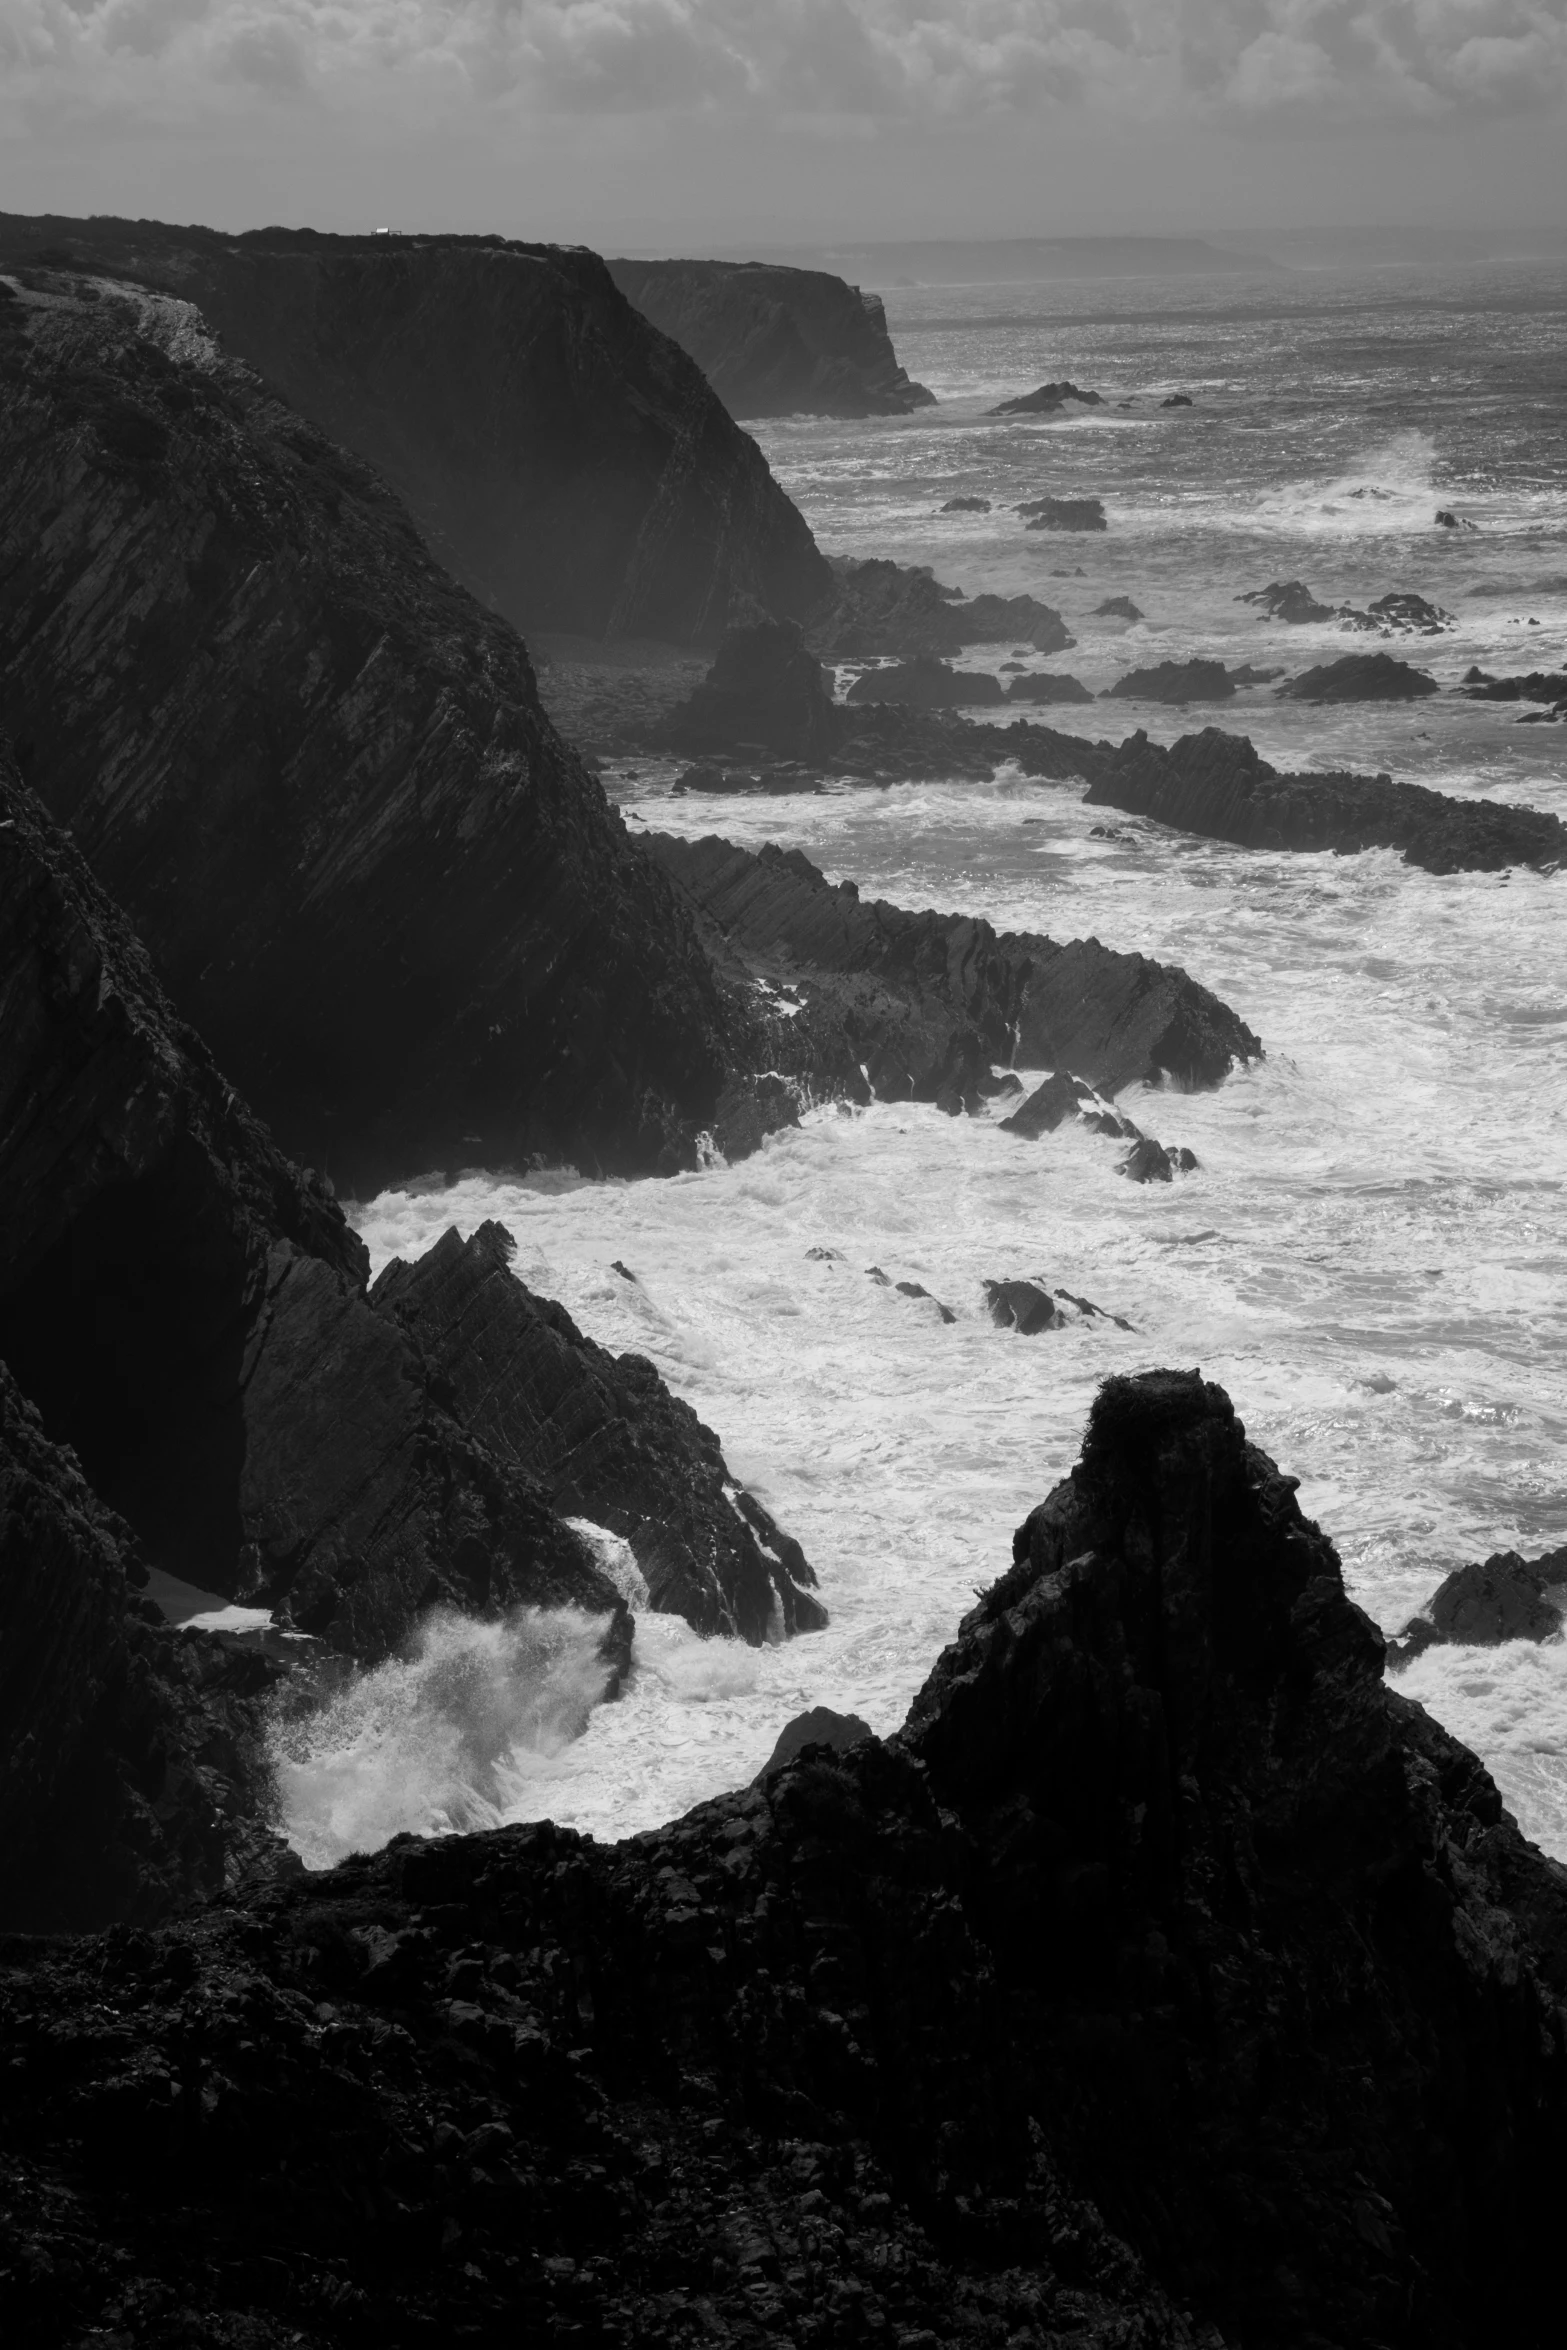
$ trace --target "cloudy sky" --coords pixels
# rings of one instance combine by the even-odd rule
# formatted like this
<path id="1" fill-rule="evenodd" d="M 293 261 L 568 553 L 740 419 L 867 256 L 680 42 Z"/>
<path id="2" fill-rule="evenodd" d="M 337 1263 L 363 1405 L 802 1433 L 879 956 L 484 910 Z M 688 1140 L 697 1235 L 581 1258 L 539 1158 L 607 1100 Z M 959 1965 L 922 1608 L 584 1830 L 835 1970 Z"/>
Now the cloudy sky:
<path id="1" fill-rule="evenodd" d="M 111 211 L 245 227 L 265 222 L 482 228 L 647 249 L 880 236 L 1041 234 L 1164 228 L 1262 235 L 1271 226 L 1365 221 L 1490 227 L 1560 220 L 1567 205 L 1567 0 L 0 0 L 0 209 Z"/>

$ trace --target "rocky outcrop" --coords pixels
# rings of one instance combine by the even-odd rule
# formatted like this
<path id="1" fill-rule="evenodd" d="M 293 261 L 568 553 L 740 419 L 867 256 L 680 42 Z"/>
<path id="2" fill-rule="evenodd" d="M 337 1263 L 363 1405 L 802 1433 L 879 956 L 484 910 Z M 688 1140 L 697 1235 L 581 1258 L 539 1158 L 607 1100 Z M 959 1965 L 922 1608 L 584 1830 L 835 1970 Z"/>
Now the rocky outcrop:
<path id="1" fill-rule="evenodd" d="M 1383 1685 L 1381 1638 L 1345 1595 L 1337 1556 L 1216 1388 L 1171 1371 L 1107 1384 L 1094 1408 L 1080 1465 L 1018 1531 L 1014 1564 L 968 1616 L 896 1737 L 800 1757 L 657 1832 L 606 1848 L 550 1824 L 392 1846 L 242 1909 L 156 1932 L 10 1950 L 0 1993 L 9 2228 L 5 2318 L 19 2339 L 66 2340 L 86 2322 L 126 2332 L 166 2305 L 188 2333 L 276 2350 L 301 2332 L 405 2346 L 438 2332 L 675 2342 L 698 2304 L 705 2340 L 799 2339 L 1137 2342 L 1145 2350 L 1404 2342 L 1430 2350 L 1546 2350 L 1560 2332 L 1555 2220 L 1567 2182 L 1567 1875 L 1522 1840 L 1476 1759 Z"/>
<path id="2" fill-rule="evenodd" d="M 515 1243 L 502 1226 L 487 1222 L 464 1242 L 454 1228 L 415 1264 L 393 1260 L 376 1279 L 370 1301 L 407 1333 L 431 1376 L 494 1455 L 535 1481 L 561 1516 L 589 1520 L 628 1541 L 655 1609 L 679 1614 L 705 1635 L 730 1632 L 754 1642 L 818 1628 L 828 1620 L 804 1553 L 730 1473 L 715 1435 L 638 1354 L 613 1355 L 584 1336 L 562 1306 L 531 1294 L 509 1269 Z"/>
<path id="3" fill-rule="evenodd" d="M 826 1706 L 815 1706 L 792 1718 L 782 1730 L 756 1783 L 761 1784 L 812 1746 L 840 1752 L 874 1736 L 870 1726 L 857 1715 L 840 1713 Z"/>
<path id="4" fill-rule="evenodd" d="M 845 698 L 851 704 L 884 703 L 919 709 L 998 705 L 1004 698 L 999 680 L 994 674 L 956 670 L 933 654 L 919 654 L 911 662 L 868 670 L 853 681 Z"/>
<path id="5" fill-rule="evenodd" d="M 615 259 L 607 264 L 610 275 L 635 308 L 697 363 L 731 416 L 742 419 L 804 414 L 850 417 L 905 414 L 934 403 L 935 395 L 912 381 L 896 359 L 881 299 L 822 271 L 751 262 Z"/>
<path id="6" fill-rule="evenodd" d="M 1075 1071 L 1106 1094 L 1142 1081 L 1192 1087 L 1217 1084 L 1234 1064 L 1261 1055 L 1259 1041 L 1230 1009 L 1176 968 L 1110 951 L 1092 939 L 1061 944 L 1037 934 L 998 934 L 983 920 L 862 901 L 852 881 L 833 886 L 801 853 L 768 846 L 756 855 L 715 837 L 692 841 L 651 834 L 648 850 L 691 897 L 715 961 L 754 1008 L 756 1057 L 816 1095 L 921 1099 L 977 1107 L 996 1062 Z M 783 1010 L 772 1009 L 785 985 L 791 999 Z"/>
<path id="7" fill-rule="evenodd" d="M 1345 605 L 1334 607 L 1321 602 L 1303 582 L 1292 581 L 1241 594 L 1235 600 L 1259 607 L 1268 617 L 1294 626 L 1336 620 L 1347 630 L 1391 636 L 1398 634 L 1436 635 L 1455 626 L 1453 616 L 1413 591 L 1395 591 L 1373 601 L 1366 610 Z"/>
<path id="8" fill-rule="evenodd" d="M 1033 672 L 1013 677 L 1006 690 L 1006 698 L 1013 702 L 1043 704 L 1074 704 L 1091 703 L 1095 698 L 1093 693 L 1074 676 L 1064 673 Z"/>
<path id="9" fill-rule="evenodd" d="M 1090 390 L 1081 390 L 1068 380 L 1043 384 L 1033 392 L 1004 401 L 987 412 L 993 415 L 1052 415 L 1069 404 L 1092 406 L 1104 405 L 1102 395 Z"/>
<path id="10" fill-rule="evenodd" d="M 687 354 L 654 330 L 618 289 L 603 261 L 585 250 L 478 236 L 341 236 L 273 229 L 236 236 L 147 222 L 0 217 L 0 270 L 36 267 L 41 254 L 194 302 L 214 336 L 335 442 L 366 460 L 401 494 L 436 558 L 482 602 L 523 628 L 711 642 L 738 617 L 801 617 L 827 592 L 828 574 L 804 521 Z"/>
<path id="11" fill-rule="evenodd" d="M 1181 705 L 1194 701 L 1224 700 L 1234 696 L 1235 681 L 1221 660 L 1193 658 L 1183 662 L 1167 661 L 1127 673 L 1105 692 L 1110 697 L 1157 701 Z"/>
<path id="12" fill-rule="evenodd" d="M 818 761 L 830 758 L 839 731 L 828 675 L 793 623 L 763 623 L 730 632 L 722 641 L 706 678 L 652 731 L 659 744 L 697 755 L 718 750 L 762 750 L 787 758 Z"/>
<path id="13" fill-rule="evenodd" d="M 1094 617 L 1119 617 L 1131 622 L 1139 621 L 1146 616 L 1129 596 L 1116 595 L 1107 598 L 1094 608 Z"/>
<path id="14" fill-rule="evenodd" d="M 728 1064 L 719 1007 L 687 920 L 542 712 L 522 643 L 435 567 L 385 486 L 214 348 L 185 304 L 35 272 L 36 285 L 0 307 L 0 709 L 28 778 L 142 932 L 177 1003 L 289 1150 L 359 1190 L 436 1166 L 523 1163 L 539 1152 L 609 1170 L 692 1164 L 692 1135 L 707 1125 Z"/>
<path id="15" fill-rule="evenodd" d="M 902 566 L 887 560 L 838 558 L 832 564 L 836 588 L 806 628 L 811 643 L 824 654 L 838 657 L 951 655 L 974 643 L 1025 642 L 1043 654 L 1071 648 L 1075 643 L 1059 612 L 1028 595 L 964 597 L 961 590 L 943 586 L 928 568 Z"/>
<path id="16" fill-rule="evenodd" d="M 1473 664 L 1461 682 L 1465 698 L 1488 701 L 1528 700 L 1549 703 L 1567 702 L 1567 671 L 1547 672 L 1538 671 L 1501 677 L 1493 676 Z"/>
<path id="17" fill-rule="evenodd" d="M 1102 501 L 1097 498 L 1059 498 L 1047 496 L 1018 506 L 1016 510 L 1027 518 L 1027 527 L 1031 530 L 1082 532 L 1104 531 L 1109 527 Z"/>
<path id="18" fill-rule="evenodd" d="M 1086 1298 L 1079 1297 L 1063 1288 L 1047 1289 L 1041 1280 L 987 1280 L 981 1285 L 987 1310 L 996 1327 L 1012 1330 L 1025 1337 L 1106 1319 L 1125 1331 L 1134 1326 L 1122 1317 L 1108 1314 Z"/>
<path id="19" fill-rule="evenodd" d="M 1094 1088 L 1067 1071 L 1058 1071 L 1027 1096 L 1015 1112 L 997 1121 L 1001 1130 L 1031 1141 L 1051 1133 L 1070 1120 L 1132 1147 L 1115 1172 L 1139 1183 L 1173 1180 L 1174 1173 L 1195 1171 L 1199 1161 L 1187 1147 L 1166 1148 L 1098 1095 Z"/>
<path id="20" fill-rule="evenodd" d="M 1567 829 L 1556 816 L 1489 801 L 1467 802 L 1382 775 L 1280 773 L 1261 757 L 1249 739 L 1210 728 L 1163 748 L 1140 731 L 1117 748 L 1093 745 L 1079 770 L 1092 776 L 1086 801 L 1149 816 L 1175 827 L 1252 848 L 1349 853 L 1372 847 L 1399 848 L 1405 861 L 1436 873 L 1499 869 L 1512 864 L 1550 865 L 1567 856 Z"/>
<path id="21" fill-rule="evenodd" d="M 416 1347 L 365 1299 L 366 1254 L 317 1178 L 287 1163 L 192 1033 L 177 1021 L 125 921 L 13 772 L 0 774 L 0 1352 L 54 1440 L 73 1446 L 96 1493 L 132 1525 L 150 1561 L 203 1588 L 260 1602 L 341 1652 L 369 1661 L 393 1649 L 432 1603 L 489 1613 L 516 1602 L 569 1603 L 609 1616 L 622 1663 L 630 1631 L 620 1596 L 527 1474 L 494 1456 L 455 1415 Z"/>
<path id="22" fill-rule="evenodd" d="M 1510 1550 L 1455 1570 L 1441 1584 L 1424 1612 L 1411 1620 L 1389 1648 L 1389 1664 L 1397 1668 L 1433 1644 L 1491 1646 L 1515 1639 L 1541 1641 L 1561 1634 L 1567 1601 L 1567 1550 L 1567 1545 L 1530 1561 Z"/>
<path id="23" fill-rule="evenodd" d="M 1409 700 L 1438 693 L 1437 683 L 1428 675 L 1386 654 L 1346 655 L 1332 662 L 1313 667 L 1278 688 L 1282 698 L 1316 702 L 1375 700 Z"/>
<path id="24" fill-rule="evenodd" d="M 1270 618 L 1292 625 L 1305 625 L 1334 618 L 1334 608 L 1321 602 L 1302 581 L 1271 583 L 1265 588 L 1242 593 L 1235 600 L 1258 607 Z"/>

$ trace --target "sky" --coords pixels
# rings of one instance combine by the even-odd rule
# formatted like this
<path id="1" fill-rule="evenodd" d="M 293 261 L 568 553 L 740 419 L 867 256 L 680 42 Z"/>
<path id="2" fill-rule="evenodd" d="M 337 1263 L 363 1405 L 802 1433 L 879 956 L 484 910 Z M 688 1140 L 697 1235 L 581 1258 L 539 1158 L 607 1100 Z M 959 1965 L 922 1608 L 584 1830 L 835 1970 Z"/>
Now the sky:
<path id="1" fill-rule="evenodd" d="M 234 228 L 284 222 L 332 228 L 475 229 L 631 250 L 719 250 L 840 239 L 1206 231 L 1265 244 L 1269 229 L 1364 222 L 1483 229 L 1562 222 L 1567 204 L 1567 0 L 0 0 L 0 210 L 141 215 Z"/>

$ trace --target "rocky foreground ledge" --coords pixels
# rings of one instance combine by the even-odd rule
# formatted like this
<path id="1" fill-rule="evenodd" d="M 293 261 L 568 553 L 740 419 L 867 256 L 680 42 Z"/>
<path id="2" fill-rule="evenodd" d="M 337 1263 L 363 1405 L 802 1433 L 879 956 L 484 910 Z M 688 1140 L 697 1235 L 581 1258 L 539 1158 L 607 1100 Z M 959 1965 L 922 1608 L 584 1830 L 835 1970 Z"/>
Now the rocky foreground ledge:
<path id="1" fill-rule="evenodd" d="M 1219 1391 L 1195 1373 L 1154 1372 L 1101 1391 L 1078 1467 L 1018 1531 L 1014 1565 L 972 1611 L 894 1739 L 814 1748 L 669 1827 L 608 1849 L 548 1824 L 429 1844 L 415 1840 L 198 1921 L 71 1944 L 11 1940 L 0 1953 L 6 2099 L 0 2139 L 14 2252 L 2 2288 L 17 2338 L 213 2344 L 500 2342 L 1098 2345 L 1098 2349 L 1535 2349 L 1559 2338 L 1558 2217 L 1567 2174 L 1567 1874 L 1522 1840 L 1477 1760 L 1382 1685 L 1382 1639 L 1345 1595 L 1337 1556 Z"/>

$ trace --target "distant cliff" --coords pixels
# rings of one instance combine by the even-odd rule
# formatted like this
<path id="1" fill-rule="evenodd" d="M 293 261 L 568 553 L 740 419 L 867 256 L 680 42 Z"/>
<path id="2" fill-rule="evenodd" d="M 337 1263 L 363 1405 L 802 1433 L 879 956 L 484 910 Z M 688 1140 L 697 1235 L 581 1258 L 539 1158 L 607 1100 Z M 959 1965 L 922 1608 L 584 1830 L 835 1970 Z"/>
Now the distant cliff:
<path id="1" fill-rule="evenodd" d="M 757 263 L 613 259 L 608 265 L 615 282 L 639 311 L 695 359 L 732 416 L 748 419 L 802 413 L 847 417 L 906 413 L 934 402 L 934 395 L 908 377 L 893 349 L 882 300 L 827 272 Z"/>
<path id="2" fill-rule="evenodd" d="M 273 229 L 234 237 L 156 223 L 0 215 L 0 272 L 47 261 L 132 279 L 197 302 L 227 352 L 248 362 L 312 422 L 378 468 L 405 499 L 433 553 L 478 598 L 525 629 L 707 641 L 737 616 L 804 616 L 830 592 L 831 580 L 806 524 L 695 365 L 633 309 L 593 253 L 479 237 L 345 237 Z"/>

